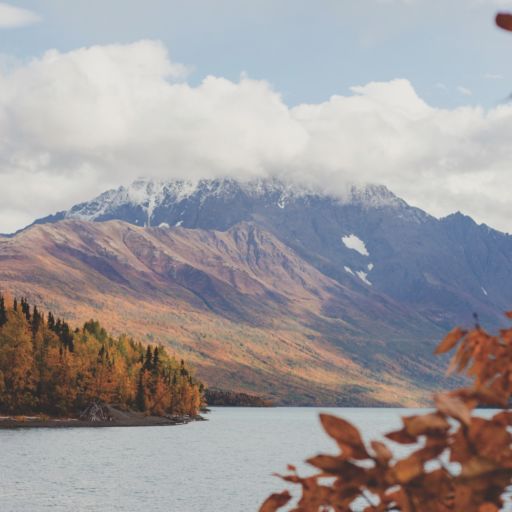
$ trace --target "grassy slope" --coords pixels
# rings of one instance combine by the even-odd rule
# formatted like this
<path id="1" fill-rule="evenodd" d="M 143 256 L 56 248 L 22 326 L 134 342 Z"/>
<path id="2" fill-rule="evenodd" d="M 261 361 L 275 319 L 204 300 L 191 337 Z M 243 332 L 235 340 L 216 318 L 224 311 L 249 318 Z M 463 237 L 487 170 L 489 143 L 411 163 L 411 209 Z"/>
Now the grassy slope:
<path id="1" fill-rule="evenodd" d="M 267 232 L 249 224 L 237 225 L 226 233 L 180 229 L 142 229 L 117 221 L 99 224 L 67 221 L 56 224 L 33 227 L 11 239 L 0 239 L 0 289 L 22 294 L 69 319 L 79 323 L 94 316 L 115 332 L 128 332 L 149 340 L 159 340 L 187 358 L 209 385 L 227 389 L 260 393 L 283 403 L 335 405 L 384 403 L 410 405 L 424 404 L 425 388 L 435 386 L 438 369 L 421 356 L 428 354 L 438 334 L 432 326 L 394 304 L 353 292 L 324 276 Z M 399 315 L 402 322 L 394 325 L 389 319 Z"/>

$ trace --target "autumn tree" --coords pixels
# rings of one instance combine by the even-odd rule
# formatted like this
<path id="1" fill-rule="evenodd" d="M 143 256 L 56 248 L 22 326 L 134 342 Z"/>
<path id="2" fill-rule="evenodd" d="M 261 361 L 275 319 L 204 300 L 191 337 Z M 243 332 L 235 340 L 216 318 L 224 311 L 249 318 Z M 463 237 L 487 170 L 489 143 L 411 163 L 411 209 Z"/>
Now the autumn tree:
<path id="1" fill-rule="evenodd" d="M 57 415 L 75 414 L 87 407 L 94 401 L 117 404 L 125 408 L 134 407 L 149 414 L 197 414 L 203 400 L 202 385 L 194 378 L 187 367 L 169 356 L 163 347 L 147 347 L 126 336 L 112 337 L 97 321 L 91 320 L 85 323 L 82 329 L 72 329 L 67 322 L 49 312 L 46 319 L 36 306 L 31 308 L 27 299 L 22 298 L 19 302 L 15 299 L 11 310 L 7 306 L 4 299 L 0 300 L 0 393 L 0 412 L 15 414 L 42 412 Z"/>
<path id="2" fill-rule="evenodd" d="M 0 407 L 4 410 L 10 412 L 26 412 L 32 410 L 36 405 L 36 384 L 31 333 L 23 313 L 13 312 L 7 312 L 7 322 L 1 327 L 0 336 L 0 377 L 2 393 L 0 397 Z"/>

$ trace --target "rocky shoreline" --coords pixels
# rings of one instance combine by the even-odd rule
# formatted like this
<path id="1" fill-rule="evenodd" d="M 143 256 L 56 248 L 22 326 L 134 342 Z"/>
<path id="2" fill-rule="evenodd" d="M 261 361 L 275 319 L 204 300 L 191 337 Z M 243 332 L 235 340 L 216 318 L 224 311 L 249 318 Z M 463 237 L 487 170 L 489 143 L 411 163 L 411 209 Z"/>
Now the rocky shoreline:
<path id="1" fill-rule="evenodd" d="M 134 411 L 124 411 L 109 405 L 104 405 L 93 409 L 89 408 L 85 411 L 77 418 L 70 417 L 62 418 L 55 418 L 42 415 L 38 416 L 0 416 L 0 429 L 43 428 L 90 428 L 123 427 L 164 426 L 183 425 L 195 421 L 207 421 L 204 417 L 199 415 L 195 416 L 190 416 L 186 415 L 180 416 L 154 416 Z"/>

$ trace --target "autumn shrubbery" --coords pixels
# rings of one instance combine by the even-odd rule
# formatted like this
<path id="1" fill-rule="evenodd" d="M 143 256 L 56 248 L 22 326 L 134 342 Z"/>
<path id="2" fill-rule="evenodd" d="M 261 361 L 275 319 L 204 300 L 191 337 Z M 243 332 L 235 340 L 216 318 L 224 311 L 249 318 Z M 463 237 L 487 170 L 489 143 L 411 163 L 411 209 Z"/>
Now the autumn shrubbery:
<path id="1" fill-rule="evenodd" d="M 298 512 L 351 512 L 356 501 L 360 505 L 359 510 L 369 511 L 436 512 L 494 512 L 502 509 L 504 493 L 512 480 L 512 437 L 509 430 L 512 425 L 512 412 L 509 407 L 512 390 L 512 329 L 502 330 L 494 337 L 478 326 L 468 332 L 457 328 L 450 332 L 437 348 L 437 354 L 455 351 L 448 371 L 467 374 L 472 380 L 472 386 L 434 395 L 435 410 L 426 414 L 403 418 L 403 428 L 385 435 L 390 441 L 411 447 L 405 457 L 396 457 L 390 444 L 374 440 L 367 445 L 356 428 L 345 420 L 329 415 L 321 415 L 321 422 L 327 434 L 335 440 L 340 452 L 334 455 L 319 455 L 306 461 L 319 470 L 311 477 L 300 477 L 293 466 L 289 466 L 290 474 L 281 477 L 286 481 L 300 486 L 303 493 L 296 505 L 288 509 Z M 274 512 L 289 504 L 292 499 L 288 491 L 270 496 L 260 508 L 260 512 Z M 472 414 L 478 405 L 501 409 L 488 418 Z"/>

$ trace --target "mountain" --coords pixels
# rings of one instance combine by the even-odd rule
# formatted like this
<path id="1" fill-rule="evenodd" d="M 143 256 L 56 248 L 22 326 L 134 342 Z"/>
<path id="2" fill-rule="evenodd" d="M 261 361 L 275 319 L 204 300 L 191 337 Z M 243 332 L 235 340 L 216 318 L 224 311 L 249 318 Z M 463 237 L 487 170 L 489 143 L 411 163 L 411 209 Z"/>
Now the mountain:
<path id="1" fill-rule="evenodd" d="M 438 220 L 417 208 L 412 207 L 383 186 L 350 187 L 344 196 L 338 197 L 296 185 L 290 185 L 274 179 L 239 182 L 234 180 L 162 181 L 139 179 L 130 186 L 107 191 L 91 201 L 77 205 L 69 210 L 36 222 L 42 223 L 68 219 L 95 221 L 122 220 L 138 226 L 181 227 L 192 229 L 225 231 L 242 222 L 252 222 L 269 232 L 322 273 L 340 283 L 364 293 L 376 291 L 403 304 L 413 306 L 416 311 L 443 328 L 449 328 L 455 323 L 472 321 L 472 313 L 478 313 L 481 320 L 494 326 L 501 325 L 502 311 L 512 306 L 512 237 L 475 222 L 470 218 L 459 213 Z"/>
<path id="2" fill-rule="evenodd" d="M 341 197 L 272 179 L 241 183 L 233 180 L 202 180 L 197 182 L 137 180 L 133 185 L 106 192 L 90 201 L 38 221 L 15 236 L 0 238 L 0 288 L 29 296 L 70 319 L 84 320 L 95 316 L 117 332 L 127 330 L 163 342 L 192 362 L 209 386 L 243 392 L 260 393 L 280 403 L 310 405 L 423 404 L 427 391 L 440 385 L 444 366 L 430 356 L 436 341 L 453 325 L 473 323 L 473 312 L 490 327 L 502 325 L 501 312 L 512 306 L 512 237 L 478 224 L 460 213 L 439 220 L 411 206 L 382 186 L 352 187 Z"/>

